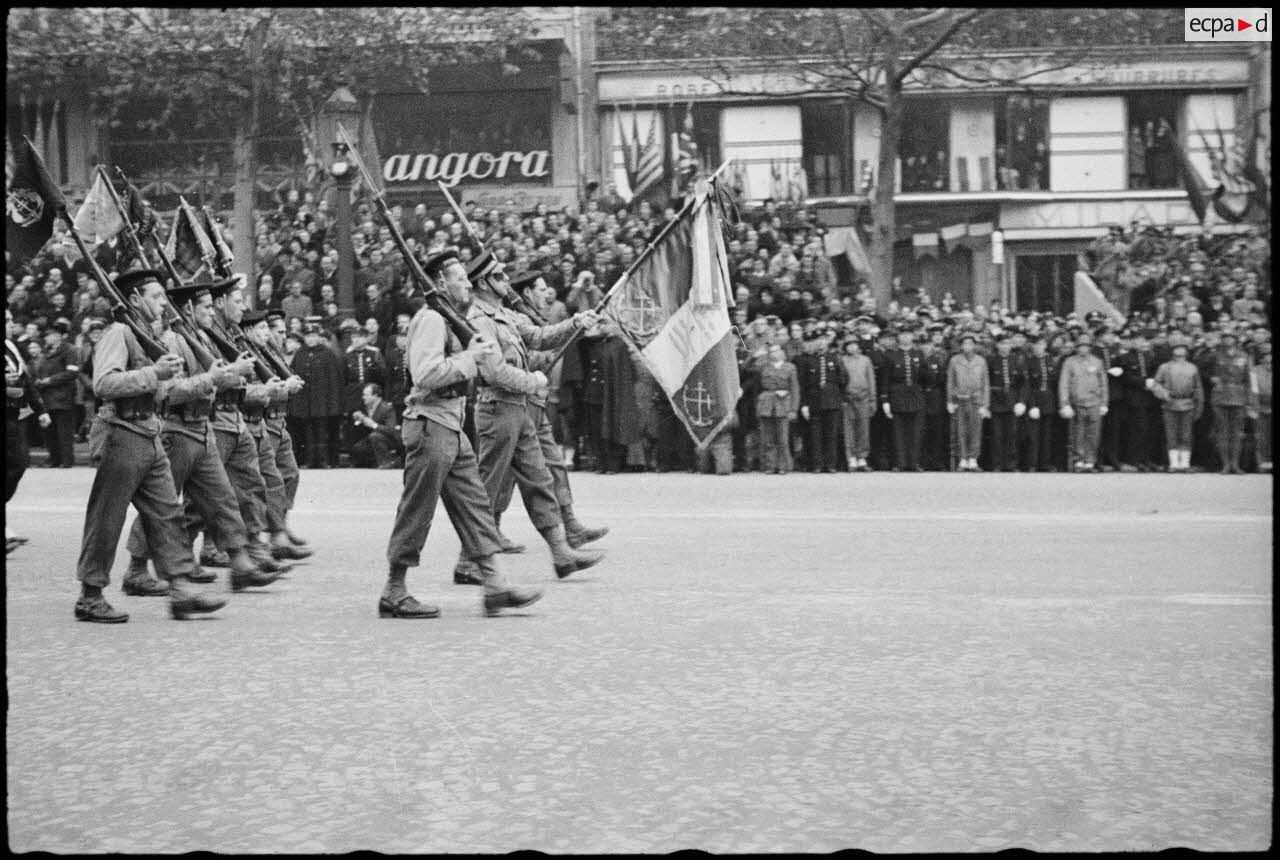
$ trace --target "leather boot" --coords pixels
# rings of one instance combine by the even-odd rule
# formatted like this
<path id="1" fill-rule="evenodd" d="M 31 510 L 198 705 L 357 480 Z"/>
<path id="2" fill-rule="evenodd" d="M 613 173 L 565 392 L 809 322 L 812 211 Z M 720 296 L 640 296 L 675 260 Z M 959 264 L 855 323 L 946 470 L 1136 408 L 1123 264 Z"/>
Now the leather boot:
<path id="1" fill-rule="evenodd" d="M 203 545 L 199 559 L 200 565 L 204 567 L 227 567 L 230 565 L 228 554 L 220 550 L 213 541 L 206 538 Z"/>
<path id="2" fill-rule="evenodd" d="M 280 574 L 276 571 L 265 569 L 254 561 L 249 552 L 241 549 L 232 555 L 231 560 L 230 582 L 231 590 L 237 592 L 250 587 L 262 587 L 271 584 L 277 580 Z"/>
<path id="3" fill-rule="evenodd" d="M 136 557 L 132 557 L 122 583 L 122 590 L 124 594 L 131 596 L 166 596 L 170 590 L 169 584 L 151 576 L 149 572 L 147 559 Z"/>
<path id="4" fill-rule="evenodd" d="M 226 599 L 207 593 L 195 591 L 192 583 L 185 577 L 178 577 L 173 580 L 169 596 L 171 614 L 174 619 L 183 620 L 190 615 L 214 612 L 226 605 Z"/>
<path id="5" fill-rule="evenodd" d="M 295 534 L 290 527 L 286 525 L 284 529 L 284 532 L 290 542 L 296 546 L 306 546 L 307 541 Z"/>
<path id="6" fill-rule="evenodd" d="M 292 569 L 291 565 L 278 562 L 274 559 L 266 545 L 259 541 L 250 541 L 245 548 L 249 557 L 256 566 L 262 570 L 273 573 L 285 573 Z"/>
<path id="7" fill-rule="evenodd" d="M 524 545 L 514 543 L 503 534 L 500 529 L 500 516 L 495 516 L 495 527 L 497 532 L 500 553 L 515 554 L 525 553 L 526 549 Z"/>
<path id="8" fill-rule="evenodd" d="M 575 549 L 604 537 L 610 532 L 608 526 L 594 529 L 586 527 L 576 519 L 572 506 L 565 506 L 560 509 L 565 529 L 567 541 L 571 547 Z"/>
<path id="9" fill-rule="evenodd" d="M 286 533 L 282 530 L 275 533 L 272 537 L 269 551 L 274 560 L 301 560 L 309 557 L 314 553 L 311 549 L 294 545 L 289 539 Z"/>
<path id="10" fill-rule="evenodd" d="M 454 570 L 454 584 L 463 585 L 482 585 L 483 583 L 479 570 L 475 562 L 460 555 Z"/>
<path id="11" fill-rule="evenodd" d="M 564 525 L 559 525 L 552 528 L 544 529 L 542 533 L 552 553 L 554 567 L 557 577 L 562 579 L 577 571 L 586 569 L 600 562 L 604 558 L 603 553 L 576 550 L 568 545 Z"/>
<path id="12" fill-rule="evenodd" d="M 492 555 L 474 560 L 484 588 L 483 607 L 486 615 L 492 617 L 500 614 L 503 609 L 512 609 L 525 607 L 539 600 L 543 594 L 542 590 L 530 587 L 512 585 L 507 582 L 504 575 L 498 570 Z"/>

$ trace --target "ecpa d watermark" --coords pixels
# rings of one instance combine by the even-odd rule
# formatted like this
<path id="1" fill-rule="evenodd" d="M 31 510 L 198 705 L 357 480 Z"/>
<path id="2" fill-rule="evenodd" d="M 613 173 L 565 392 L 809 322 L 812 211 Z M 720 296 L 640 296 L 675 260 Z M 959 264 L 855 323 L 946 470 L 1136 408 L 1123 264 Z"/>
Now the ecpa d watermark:
<path id="1" fill-rule="evenodd" d="M 1272 8 L 1246 8 L 1228 7 L 1185 8 L 1184 13 L 1184 41 L 1262 41 L 1271 42 Z"/>

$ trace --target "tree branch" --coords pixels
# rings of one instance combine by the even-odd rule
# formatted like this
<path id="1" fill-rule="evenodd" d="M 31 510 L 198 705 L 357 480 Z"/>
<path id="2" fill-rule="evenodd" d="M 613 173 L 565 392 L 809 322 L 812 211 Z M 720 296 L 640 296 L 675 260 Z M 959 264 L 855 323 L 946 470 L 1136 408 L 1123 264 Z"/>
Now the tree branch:
<path id="1" fill-rule="evenodd" d="M 901 25 L 901 31 L 905 33 L 923 26 L 930 24 L 943 18 L 952 10 L 946 7 L 942 7 L 913 19 L 908 20 Z"/>
<path id="2" fill-rule="evenodd" d="M 918 66 L 939 50 L 965 25 L 981 14 L 982 10 L 969 10 L 952 21 L 950 25 L 927 46 L 908 61 L 894 76 L 893 85 L 900 85 L 911 72 Z"/>

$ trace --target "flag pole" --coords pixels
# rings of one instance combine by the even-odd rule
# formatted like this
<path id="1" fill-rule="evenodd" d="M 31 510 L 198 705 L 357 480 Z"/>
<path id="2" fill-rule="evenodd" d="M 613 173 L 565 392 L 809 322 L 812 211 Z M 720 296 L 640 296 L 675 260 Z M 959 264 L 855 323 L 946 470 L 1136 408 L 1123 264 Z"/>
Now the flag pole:
<path id="1" fill-rule="evenodd" d="M 648 258 L 659 243 L 686 215 L 695 215 L 697 210 L 691 211 L 697 199 L 695 194 L 687 199 L 676 217 L 666 224 L 655 238 L 648 244 L 644 250 L 615 282 L 593 309 L 597 313 L 602 312 L 615 294 L 627 281 L 636 269 Z M 578 327 L 552 358 L 548 366 L 548 371 L 556 365 L 566 351 L 578 338 L 584 330 Z M 734 159 L 728 159 L 717 168 L 707 179 L 708 183 L 714 182 Z M 711 199 L 711 195 L 707 194 L 698 206 L 698 210 Z"/>

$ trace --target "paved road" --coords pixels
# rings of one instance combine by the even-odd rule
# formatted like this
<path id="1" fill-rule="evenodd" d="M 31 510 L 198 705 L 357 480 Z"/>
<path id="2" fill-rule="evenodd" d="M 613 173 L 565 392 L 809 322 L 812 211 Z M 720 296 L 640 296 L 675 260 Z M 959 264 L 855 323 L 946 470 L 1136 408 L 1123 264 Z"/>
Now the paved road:
<path id="1" fill-rule="evenodd" d="M 452 586 L 447 575 L 459 544 L 443 517 L 410 587 L 444 607 L 440 621 L 379 621 L 374 611 L 400 475 L 373 471 L 304 472 L 296 525 L 319 548 L 316 558 L 264 593 L 237 595 L 217 616 L 183 623 L 167 620 L 163 600 L 110 596 L 133 617 L 119 628 L 73 622 L 74 566 L 90 471 L 32 471 L 6 513 L 33 542 L 9 559 L 7 600 L 9 829 L 12 850 L 157 852 L 210 851 L 577 852 L 901 851 L 1263 849 L 1271 843 L 1273 699 L 1270 478 L 1148 475 L 839 475 L 805 476 L 575 475 L 582 519 L 612 525 L 607 564 L 559 583 L 527 518 L 512 512 L 508 532 L 531 551 L 505 560 L 514 579 L 547 583 L 548 597 L 519 617 L 482 619 L 477 590 Z"/>

